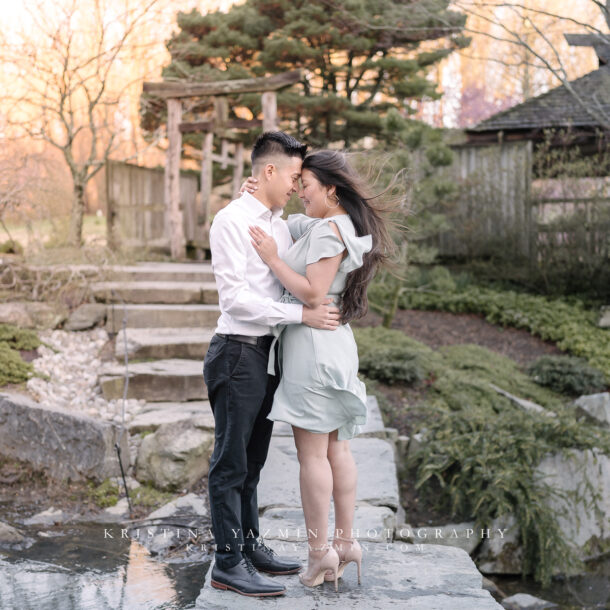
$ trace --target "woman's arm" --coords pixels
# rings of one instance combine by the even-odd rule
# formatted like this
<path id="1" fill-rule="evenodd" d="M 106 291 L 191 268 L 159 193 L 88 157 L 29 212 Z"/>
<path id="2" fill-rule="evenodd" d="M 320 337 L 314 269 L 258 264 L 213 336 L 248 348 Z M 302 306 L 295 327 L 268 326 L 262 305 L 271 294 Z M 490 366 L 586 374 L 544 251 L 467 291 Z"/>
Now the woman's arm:
<path id="1" fill-rule="evenodd" d="M 292 294 L 309 307 L 315 307 L 323 302 L 334 279 L 344 256 L 345 251 L 331 257 L 321 259 L 314 263 L 307 265 L 305 277 L 295 271 L 278 256 L 275 240 L 258 227 L 252 225 L 249 230 L 252 238 L 252 244 L 263 260 L 270 268 L 285 288 Z M 330 227 L 341 241 L 341 236 L 334 222 L 328 222 Z"/>

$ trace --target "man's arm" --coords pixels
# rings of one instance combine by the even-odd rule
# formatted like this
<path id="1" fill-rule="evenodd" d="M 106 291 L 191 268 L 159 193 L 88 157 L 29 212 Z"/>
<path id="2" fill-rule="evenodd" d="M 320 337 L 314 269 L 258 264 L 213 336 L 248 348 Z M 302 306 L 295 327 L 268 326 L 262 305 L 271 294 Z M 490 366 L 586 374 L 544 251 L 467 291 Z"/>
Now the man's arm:
<path id="1" fill-rule="evenodd" d="M 212 254 L 212 263 L 219 293 L 219 298 L 222 309 L 238 320 L 272 326 L 279 324 L 293 324 L 304 323 L 314 327 L 328 329 L 338 326 L 338 310 L 322 305 L 314 309 L 304 308 L 301 304 L 280 303 L 269 297 L 263 297 L 252 291 L 246 279 L 247 267 L 247 244 L 241 237 L 239 227 L 228 217 L 222 216 L 216 218 L 210 231 L 210 246 Z"/>

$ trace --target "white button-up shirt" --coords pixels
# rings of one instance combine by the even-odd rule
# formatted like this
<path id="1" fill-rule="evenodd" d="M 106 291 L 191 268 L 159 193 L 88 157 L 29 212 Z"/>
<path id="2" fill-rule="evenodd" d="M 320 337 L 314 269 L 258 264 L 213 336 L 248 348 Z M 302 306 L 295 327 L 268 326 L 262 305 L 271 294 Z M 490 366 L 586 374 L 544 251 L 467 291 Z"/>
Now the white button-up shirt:
<path id="1" fill-rule="evenodd" d="M 281 218 L 283 211 L 277 209 L 271 210 L 246 191 L 240 198 L 234 200 L 216 214 L 210 230 L 210 245 L 212 256 L 212 266 L 219 294 L 220 317 L 217 324 L 216 332 L 224 334 L 238 334 L 256 336 L 271 334 L 273 325 L 282 324 L 293 324 L 302 322 L 302 305 L 278 302 L 284 288 L 266 264 L 262 260 L 252 245 L 248 229 L 249 225 L 257 225 L 274 238 L 278 247 L 278 253 L 281 257 L 293 243 L 286 222 Z"/>

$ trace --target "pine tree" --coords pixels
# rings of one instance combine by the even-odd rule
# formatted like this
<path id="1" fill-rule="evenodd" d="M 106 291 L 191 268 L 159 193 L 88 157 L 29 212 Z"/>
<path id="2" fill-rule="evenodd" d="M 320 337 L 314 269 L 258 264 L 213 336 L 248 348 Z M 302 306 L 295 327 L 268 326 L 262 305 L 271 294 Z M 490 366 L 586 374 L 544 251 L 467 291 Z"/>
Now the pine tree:
<path id="1" fill-rule="evenodd" d="M 466 46 L 470 42 L 462 33 L 464 16 L 448 9 L 449 0 L 275 0 L 248 0 L 243 4 L 234 6 L 226 13 L 218 11 L 203 15 L 197 10 L 177 15 L 179 30 L 167 44 L 173 61 L 163 69 L 163 78 L 205 81 L 263 76 L 299 68 L 305 69 L 303 82 L 278 94 L 278 113 L 284 128 L 316 147 L 342 140 L 346 146 L 364 136 L 383 137 L 387 112 L 393 108 L 406 120 L 413 111 L 409 101 L 424 97 L 437 100 L 436 84 L 425 77 L 431 67 L 456 49 Z M 142 124 L 145 129 L 154 129 L 164 120 L 164 104 L 145 96 L 142 101 Z M 249 94 L 232 100 L 231 107 L 246 106 L 256 115 L 260 112 L 260 95 Z M 197 114 L 209 109 L 207 101 L 191 108 Z M 428 50 L 420 48 L 425 41 L 443 41 Z"/>

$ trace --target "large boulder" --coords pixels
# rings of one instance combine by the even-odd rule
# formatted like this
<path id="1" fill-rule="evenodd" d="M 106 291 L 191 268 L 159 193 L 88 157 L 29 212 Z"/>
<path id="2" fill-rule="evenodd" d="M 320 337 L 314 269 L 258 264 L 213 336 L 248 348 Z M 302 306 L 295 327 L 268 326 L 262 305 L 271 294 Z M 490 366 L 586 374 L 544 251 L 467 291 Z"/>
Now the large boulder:
<path id="1" fill-rule="evenodd" d="M 77 331 L 89 329 L 106 322 L 107 308 L 106 304 L 92 303 L 86 303 L 81 305 L 72 312 L 64 325 L 64 330 L 71 331 Z"/>
<path id="2" fill-rule="evenodd" d="M 557 517 L 561 531 L 570 532 L 567 541 L 576 551 L 578 556 L 584 560 L 600 556 L 610 550 L 610 457 L 595 448 L 587 451 L 571 449 L 564 455 L 559 453 L 546 456 L 537 467 L 537 473 L 545 477 L 544 482 L 560 492 L 565 492 L 566 498 L 551 498 L 548 503 L 553 509 L 565 512 Z"/>
<path id="3" fill-rule="evenodd" d="M 206 532 L 201 526 L 208 519 L 208 503 L 207 498 L 201 497 L 193 493 L 190 493 L 175 499 L 149 514 L 144 523 L 145 536 L 139 526 L 130 528 L 130 535 L 136 539 L 154 555 L 163 555 L 177 546 L 182 546 L 188 539 L 192 544 L 201 533 L 205 536 Z"/>
<path id="4" fill-rule="evenodd" d="M 120 475 L 120 469 L 115 446 L 120 436 L 120 428 L 114 424 L 35 402 L 28 397 L 19 394 L 7 392 L 0 394 L 0 455 L 24 461 L 58 479 L 70 478 L 76 480 L 91 478 L 101 481 L 107 477 Z M 121 438 L 121 456 L 129 456 L 128 434 L 125 430 Z"/>
<path id="5" fill-rule="evenodd" d="M 570 448 L 566 453 L 548 454 L 537 467 L 533 476 L 559 493 L 546 499 L 549 507 L 556 511 L 559 529 L 566 534 L 566 541 L 582 561 L 602 556 L 610 550 L 610 458 L 597 449 L 582 451 Z M 477 555 L 477 566 L 483 574 L 520 574 L 522 553 L 521 540 L 514 516 L 505 516 L 492 522 L 491 529 L 508 528 L 503 537 L 496 537 L 484 540 Z"/>
<path id="6" fill-rule="evenodd" d="M 163 489 L 172 489 L 187 488 L 208 473 L 210 459 L 213 448 L 214 434 L 207 419 L 199 417 L 189 421 L 181 421 L 160 425 L 156 432 L 146 436 L 140 445 L 136 466 L 136 477 L 139 481 L 152 483 L 155 487 Z"/>
<path id="7" fill-rule="evenodd" d="M 518 525 L 513 515 L 504 515 L 493 520 L 489 528 L 491 532 L 501 531 L 503 535 L 495 535 L 483 540 L 478 552 L 476 560 L 478 569 L 484 574 L 521 574 L 522 551 Z"/>
<path id="8" fill-rule="evenodd" d="M 24 302 L 12 302 L 0 304 L 0 323 L 17 325 L 22 328 L 41 329 L 55 329 L 68 317 L 68 309 L 65 305 L 57 303 L 35 302 L 26 301 Z"/>
<path id="9" fill-rule="evenodd" d="M 21 531 L 7 523 L 0 521 L 0 546 L 8 546 L 15 545 L 21 543 L 25 540 L 25 536 Z"/>
<path id="10" fill-rule="evenodd" d="M 580 396 L 574 403 L 577 414 L 582 416 L 595 423 L 600 424 L 605 427 L 610 427 L 610 392 L 603 392 L 601 393 Z"/>

